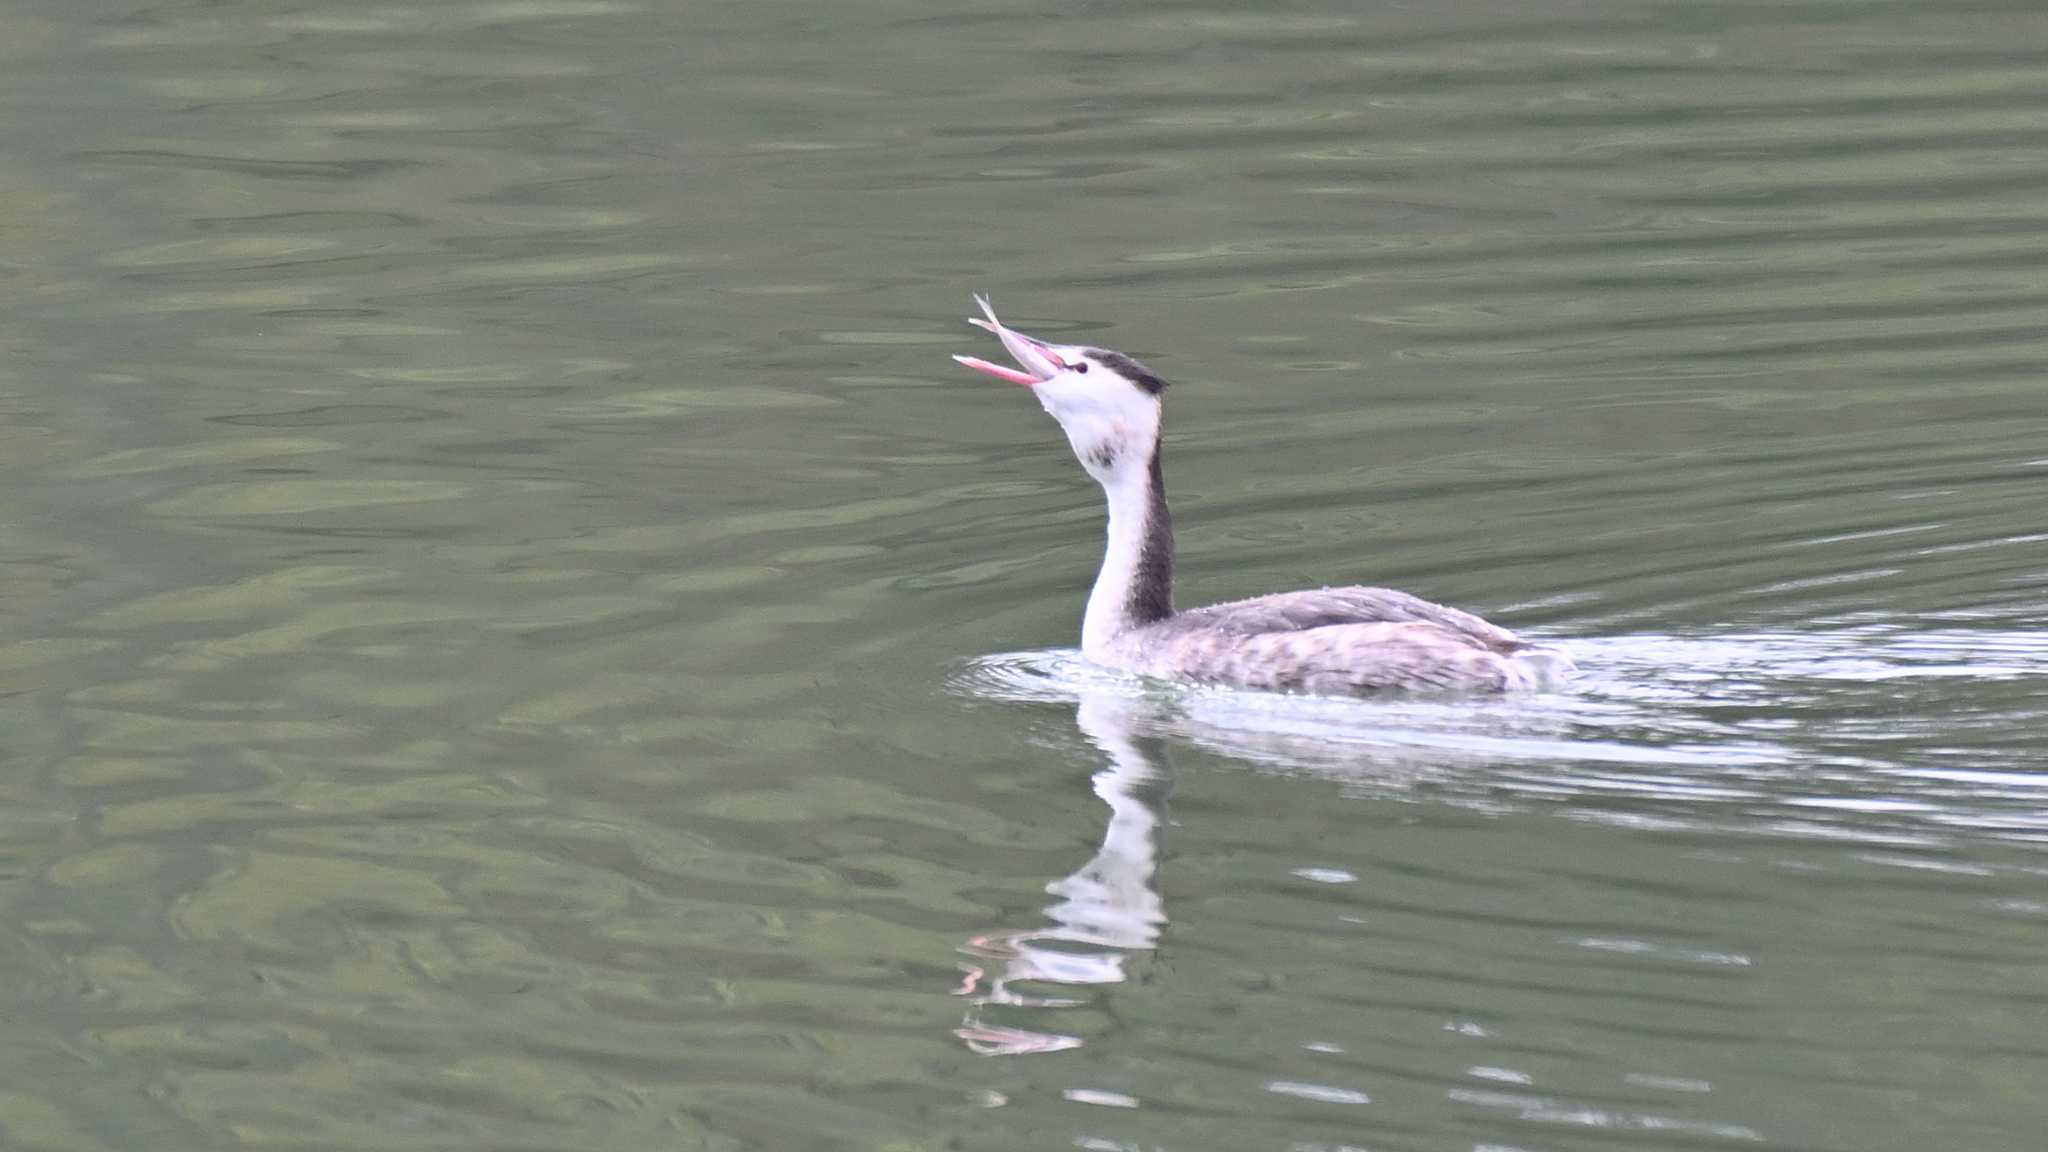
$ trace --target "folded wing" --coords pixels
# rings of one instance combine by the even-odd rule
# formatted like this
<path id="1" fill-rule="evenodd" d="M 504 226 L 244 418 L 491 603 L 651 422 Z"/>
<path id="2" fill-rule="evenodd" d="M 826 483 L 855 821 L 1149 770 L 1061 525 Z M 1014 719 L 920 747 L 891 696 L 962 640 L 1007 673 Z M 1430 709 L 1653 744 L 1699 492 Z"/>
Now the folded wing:
<path id="1" fill-rule="evenodd" d="M 1340 625 L 1367 624 L 1427 624 L 1447 634 L 1446 642 L 1461 642 L 1492 653 L 1509 654 L 1527 647 L 1527 643 L 1514 633 L 1471 614 L 1392 589 L 1350 586 L 1280 594 L 1215 605 L 1179 614 L 1173 621 L 1238 636 L 1304 632 Z"/>

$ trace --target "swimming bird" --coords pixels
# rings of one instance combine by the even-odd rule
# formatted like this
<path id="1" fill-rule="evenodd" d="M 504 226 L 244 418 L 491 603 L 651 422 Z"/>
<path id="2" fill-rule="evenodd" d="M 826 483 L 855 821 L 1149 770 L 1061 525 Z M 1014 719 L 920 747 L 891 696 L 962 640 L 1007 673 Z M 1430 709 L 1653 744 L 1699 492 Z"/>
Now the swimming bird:
<path id="1" fill-rule="evenodd" d="M 1028 388 L 1063 429 L 1084 470 L 1104 489 L 1108 507 L 1107 547 L 1083 615 L 1080 650 L 1092 662 L 1149 677 L 1324 694 L 1364 694 L 1391 690 L 1450 689 L 1489 692 L 1552 687 L 1572 668 L 1569 658 L 1468 613 L 1387 588 L 1350 586 L 1282 593 L 1178 612 L 1173 605 L 1174 539 L 1161 459 L 1163 379 L 1128 355 L 1104 348 L 1049 343 L 1005 327 L 984 297 L 975 296 L 983 314 L 969 322 L 998 336 L 1018 369 L 966 355 L 953 358 L 967 367 Z"/>

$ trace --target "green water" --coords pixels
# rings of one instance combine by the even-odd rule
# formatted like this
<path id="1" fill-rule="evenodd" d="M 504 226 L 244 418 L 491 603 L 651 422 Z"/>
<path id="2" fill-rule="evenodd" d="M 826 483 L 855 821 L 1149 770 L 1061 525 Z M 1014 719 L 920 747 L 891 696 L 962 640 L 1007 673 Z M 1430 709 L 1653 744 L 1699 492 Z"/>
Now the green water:
<path id="1" fill-rule="evenodd" d="M 1349 6 L 504 2 L 397 4 L 22 1 L 0 39 L 0 1147 L 30 1149 L 1022 1149 L 2035 1151 L 2048 1127 L 2048 528 L 2048 13 L 2022 4 L 1564 2 Z M 1506 703 L 1322 701 L 1147 689 L 1085 667 L 1071 650 L 1101 534 L 1099 499 L 1036 404 L 946 359 L 994 345 L 963 323 L 977 290 L 1027 332 L 1129 350 L 1170 378 L 1168 455 L 1187 604 L 1328 582 L 1393 583 L 1565 643 L 1586 673 L 1572 694 Z"/>

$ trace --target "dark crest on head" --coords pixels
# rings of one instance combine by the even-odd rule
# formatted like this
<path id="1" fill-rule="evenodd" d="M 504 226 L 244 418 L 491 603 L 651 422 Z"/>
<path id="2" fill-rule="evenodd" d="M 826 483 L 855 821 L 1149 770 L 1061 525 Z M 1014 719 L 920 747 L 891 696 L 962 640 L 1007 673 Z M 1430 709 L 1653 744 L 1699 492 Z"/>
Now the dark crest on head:
<path id="1" fill-rule="evenodd" d="M 1136 360 L 1120 352 L 1099 348 L 1090 350 L 1091 357 L 1103 365 L 1129 380 L 1149 394 L 1157 397 L 1167 386 L 1167 382 Z"/>

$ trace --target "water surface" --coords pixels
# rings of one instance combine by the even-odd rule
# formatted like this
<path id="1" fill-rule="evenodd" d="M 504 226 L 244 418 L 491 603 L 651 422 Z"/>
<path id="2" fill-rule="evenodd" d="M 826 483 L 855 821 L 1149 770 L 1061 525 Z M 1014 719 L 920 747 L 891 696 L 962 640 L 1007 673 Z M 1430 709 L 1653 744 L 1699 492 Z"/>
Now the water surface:
<path id="1" fill-rule="evenodd" d="M 2048 762 L 2046 305 L 2048 20 L 2026 5 L 1565 3 L 1275 7 L 517 2 L 255 5 L 28 2 L 0 45 L 0 719 L 1 1144 L 25 1148 L 778 1148 L 2035 1150 L 2048 1119 Z M 1402 585 L 1568 645 L 1587 675 L 1572 693 L 1506 701 L 1334 701 L 1162 689 L 1088 669 L 1070 650 L 1101 533 L 1098 497 L 1035 404 L 947 361 L 988 342 L 961 322 L 980 289 L 1025 331 L 1126 349 L 1165 374 L 1184 604 L 1342 580 Z"/>

